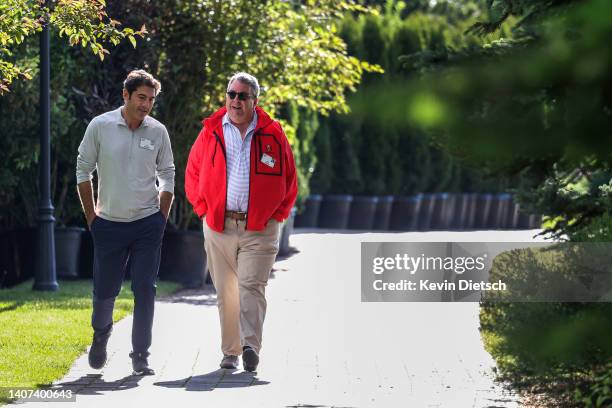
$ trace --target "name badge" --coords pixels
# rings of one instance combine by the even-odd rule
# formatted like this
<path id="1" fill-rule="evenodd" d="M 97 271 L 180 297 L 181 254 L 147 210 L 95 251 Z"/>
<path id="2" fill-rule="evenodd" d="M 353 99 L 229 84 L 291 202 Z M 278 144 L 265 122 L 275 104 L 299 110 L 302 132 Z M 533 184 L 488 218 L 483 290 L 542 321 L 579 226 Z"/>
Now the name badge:
<path id="1" fill-rule="evenodd" d="M 154 146 L 153 142 L 149 139 L 142 137 L 141 136 L 140 143 L 140 147 L 145 149 L 152 150 L 150 151 L 154 150 Z"/>
<path id="2" fill-rule="evenodd" d="M 275 164 L 275 160 L 269 155 L 265 153 L 262 155 L 261 162 L 270 167 L 273 168 Z"/>

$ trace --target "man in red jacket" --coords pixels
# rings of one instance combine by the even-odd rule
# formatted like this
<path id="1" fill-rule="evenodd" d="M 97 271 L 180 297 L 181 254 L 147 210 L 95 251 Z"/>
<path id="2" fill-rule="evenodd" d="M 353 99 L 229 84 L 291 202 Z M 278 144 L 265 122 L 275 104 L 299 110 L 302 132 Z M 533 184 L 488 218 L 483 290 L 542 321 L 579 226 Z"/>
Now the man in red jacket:
<path id="1" fill-rule="evenodd" d="M 277 253 L 280 223 L 288 217 L 297 195 L 297 182 L 294 159 L 289 143 L 280 125 L 257 105 L 260 88 L 257 79 L 251 75 L 242 72 L 234 75 L 228 83 L 225 106 L 203 121 L 203 128 L 191 149 L 186 170 L 185 183 L 186 194 L 196 213 L 202 219 L 209 270 L 216 289 L 221 326 L 223 358 L 220 367 L 234 369 L 238 367 L 238 357 L 242 354 L 244 370 L 256 371 L 262 339 L 262 329 L 266 311 L 265 288 Z"/>

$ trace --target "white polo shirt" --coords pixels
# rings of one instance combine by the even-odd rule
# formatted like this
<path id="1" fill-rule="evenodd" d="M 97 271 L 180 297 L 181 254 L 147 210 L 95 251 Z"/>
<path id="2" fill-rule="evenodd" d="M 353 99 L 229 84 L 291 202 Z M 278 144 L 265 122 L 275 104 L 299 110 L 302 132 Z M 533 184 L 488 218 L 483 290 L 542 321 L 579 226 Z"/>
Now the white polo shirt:
<path id="1" fill-rule="evenodd" d="M 93 171 L 97 169 L 98 183 L 98 195 L 96 209 L 99 216 L 107 221 L 130 222 L 152 215 L 159 210 L 159 192 L 164 190 L 173 194 L 175 169 L 169 136 L 165 126 L 151 116 L 146 116 L 140 127 L 132 131 L 127 125 L 119 108 L 95 117 L 89 124 L 78 150 L 76 173 L 77 184 L 91 180 Z"/>

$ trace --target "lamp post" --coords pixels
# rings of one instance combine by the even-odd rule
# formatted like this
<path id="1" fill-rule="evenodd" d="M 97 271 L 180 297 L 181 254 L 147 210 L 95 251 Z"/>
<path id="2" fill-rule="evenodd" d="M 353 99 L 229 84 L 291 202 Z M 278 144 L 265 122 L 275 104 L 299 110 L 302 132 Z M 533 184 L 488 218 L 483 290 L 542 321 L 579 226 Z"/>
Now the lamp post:
<path id="1" fill-rule="evenodd" d="M 56 291 L 58 287 L 56 275 L 54 228 L 55 223 L 54 210 L 50 195 L 50 60 L 49 17 L 47 13 L 42 30 L 40 40 L 40 148 L 39 167 L 40 199 L 38 211 L 38 252 L 33 289 L 44 291 Z M 45 0 L 45 7 L 48 6 L 49 0 Z"/>

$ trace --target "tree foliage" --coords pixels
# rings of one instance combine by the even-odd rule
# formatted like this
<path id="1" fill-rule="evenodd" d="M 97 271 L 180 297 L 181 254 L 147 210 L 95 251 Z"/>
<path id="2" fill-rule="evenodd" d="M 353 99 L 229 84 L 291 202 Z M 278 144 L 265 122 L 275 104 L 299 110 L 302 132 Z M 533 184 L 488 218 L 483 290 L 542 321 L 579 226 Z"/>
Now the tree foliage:
<path id="1" fill-rule="evenodd" d="M 302 196 L 306 192 L 315 161 L 312 140 L 319 119 L 314 113 L 347 112 L 346 94 L 357 88 L 364 72 L 379 71 L 380 67 L 366 63 L 348 54 L 345 43 L 338 35 L 338 17 L 344 13 L 368 13 L 355 1 L 253 2 L 245 0 L 161 0 L 153 2 L 146 0 L 110 1 L 106 2 L 55 2 L 54 54 L 62 56 L 67 69 L 61 73 L 52 68 L 52 83 L 55 107 L 62 106 L 63 114 L 53 115 L 55 144 L 62 147 L 55 157 L 60 159 L 57 176 L 61 181 L 66 173 L 72 183 L 76 150 L 71 146 L 74 135 L 82 134 L 87 123 L 92 117 L 120 105 L 122 82 L 129 69 L 145 68 L 162 81 L 163 91 L 158 98 L 153 115 L 167 126 L 173 146 L 177 170 L 176 189 L 177 202 L 172 220 L 183 229 L 196 223 L 184 195 L 184 170 L 189 150 L 201 128 L 201 120 L 223 104 L 228 79 L 236 71 L 247 71 L 258 77 L 263 88 L 260 104 L 274 116 L 281 119 L 295 153 Z M 120 31 L 116 19 L 130 27 L 147 26 L 147 37 L 134 36 L 137 49 L 123 41 L 102 61 L 82 47 L 70 47 L 57 39 L 60 35 L 69 40 L 71 35 L 82 35 L 82 28 L 93 42 L 98 31 L 88 31 L 87 24 L 105 23 L 107 30 Z M 35 186 L 36 149 L 27 154 L 0 152 L 0 156 L 8 161 L 28 162 L 21 170 L 12 167 L 4 180 L 30 179 Z M 35 131 L 10 117 L 12 97 L 8 94 L 0 98 L 1 128 L 12 136 L 23 131 L 25 138 L 29 134 L 35 147 Z M 35 44 L 29 36 L 13 51 L 16 64 L 36 75 Z M 91 19 L 77 23 L 69 18 L 71 12 L 81 15 L 90 3 L 106 6 L 101 18 L 90 9 Z M 68 193 L 65 209 L 75 208 L 79 217 L 76 195 Z M 62 3 L 74 5 L 72 11 L 59 12 Z M 30 94 L 35 89 L 25 86 L 18 95 Z M 12 215 L 13 222 L 22 222 L 28 218 Z M 20 200 L 35 196 L 35 192 L 27 192 Z M 32 113 L 36 106 L 33 101 L 26 112 Z M 288 115 L 287 105 L 298 115 Z M 64 220 L 75 219 L 66 212 Z M 112 37 L 104 38 L 113 45 Z M 130 30 L 122 33 L 129 38 Z"/>
<path id="2" fill-rule="evenodd" d="M 348 54 L 346 45 L 338 33 L 338 17 L 347 12 L 367 14 L 368 10 L 353 1 L 253 2 L 242 0 L 223 1 L 205 0 L 189 1 L 166 0 L 156 3 L 158 17 L 151 23 L 152 41 L 160 41 L 160 48 L 158 74 L 167 90 L 160 100 L 159 117 L 167 124 L 174 146 L 191 146 L 201 125 L 200 120 L 224 104 L 227 81 L 234 72 L 245 71 L 257 76 L 263 89 L 259 104 L 275 117 L 280 117 L 293 148 L 296 159 L 301 198 L 308 193 L 308 186 L 314 163 L 314 152 L 311 147 L 313 128 L 318 126 L 312 112 L 326 115 L 332 112 L 348 112 L 345 94 L 355 90 L 365 72 L 376 72 L 382 70 L 379 66 L 368 63 Z M 180 203 L 177 208 L 178 223 L 185 228 L 193 218 L 180 189 L 177 193 Z M 184 169 L 189 149 L 174 149 L 177 168 Z M 183 171 L 177 173 L 177 185 L 183 186 Z M 294 109 L 299 109 L 298 115 L 287 115 Z M 190 50 L 190 56 L 185 56 L 185 50 Z M 283 109 L 288 104 L 293 107 Z"/>
<path id="3" fill-rule="evenodd" d="M 386 112 L 400 110 L 407 96 L 391 90 L 416 74 L 403 68 L 406 62 L 399 57 L 406 54 L 435 55 L 450 51 L 458 52 L 480 46 L 489 39 L 498 39 L 496 33 L 483 39 L 473 35 L 465 35 L 464 31 L 474 23 L 480 9 L 474 2 L 438 2 L 434 7 L 424 3 L 417 7 L 412 3 L 390 0 L 383 1 L 377 13 L 345 16 L 339 31 L 352 55 L 383 67 L 384 74 L 366 73 L 357 93 L 352 97 L 353 105 L 358 111 L 345 116 L 333 115 L 329 118 L 322 118 L 321 122 L 329 122 L 329 126 L 322 126 L 317 138 L 317 156 L 331 157 L 331 165 L 320 159 L 313 175 L 313 191 L 320 193 L 350 192 L 357 194 L 390 194 L 407 195 L 420 192 L 457 191 L 479 191 L 486 186 L 479 178 L 478 172 L 465 169 L 450 155 L 442 151 L 417 127 L 398 120 L 388 120 Z M 376 101 L 369 99 L 368 89 L 372 87 L 381 87 L 385 89 Z M 505 187 L 500 184 L 488 187 L 491 193 Z M 322 179 L 332 177 L 329 182 Z M 329 153 L 320 149 L 330 149 Z"/>
<path id="4" fill-rule="evenodd" d="M 128 38 L 135 48 L 137 35 L 141 37 L 147 33 L 144 24 L 139 31 L 131 28 L 120 28 L 121 23 L 108 17 L 105 0 L 65 0 L 49 1 L 47 7 L 42 1 L 28 0 L 3 0 L 0 4 L 0 95 L 8 91 L 10 85 L 16 78 L 31 79 L 31 71 L 13 59 L 13 47 L 24 42 L 26 38 L 40 31 L 47 23 L 57 27 L 59 36 L 67 39 L 70 45 L 78 45 L 88 48 L 102 60 L 109 52 L 106 47 L 109 42 L 116 46 L 123 38 Z"/>
<path id="5" fill-rule="evenodd" d="M 468 35 L 498 32 L 512 25 L 512 36 L 465 49 L 442 48 L 434 52 L 420 52 L 405 56 L 402 60 L 408 81 L 370 90 L 356 111 L 368 114 L 367 105 L 379 105 L 390 99 L 401 101 L 376 114 L 378 120 L 417 128 L 455 158 L 499 177 L 516 177 L 516 188 L 522 207 L 545 214 L 545 232 L 572 240 L 609 241 L 612 181 L 612 142 L 609 136 L 612 129 L 612 54 L 608 45 L 612 32 L 612 3 L 606 0 L 574 1 L 536 1 L 488 0 L 489 17 L 469 26 Z M 610 400 L 610 306 L 605 303 L 502 303 L 484 304 L 481 313 L 481 324 L 485 345 L 497 361 L 500 373 L 519 387 L 535 385 L 557 395 L 564 386 L 566 401 L 577 396 L 576 406 L 607 406 Z"/>
<path id="6" fill-rule="evenodd" d="M 492 8 L 507 3 L 509 7 L 491 22 L 496 27 L 513 14 L 519 16 L 511 40 L 503 39 L 474 49 L 441 51 L 442 58 L 432 59 L 417 53 L 409 57 L 413 63 L 406 67 L 407 73 L 413 73 L 414 79 L 392 89 L 385 88 L 373 91 L 367 98 L 369 103 L 378 104 L 387 99 L 403 99 L 404 103 L 392 105 L 378 116 L 390 123 L 407 123 L 423 130 L 455 157 L 497 176 L 514 177 L 521 180 L 517 187 L 523 206 L 547 216 L 546 231 L 559 235 L 573 233 L 596 217 L 610 211 L 612 203 L 603 186 L 609 183 L 612 142 L 610 138 L 612 92 L 611 88 L 612 56 L 607 45 L 612 33 L 612 25 L 606 17 L 612 10 L 612 3 L 601 0 L 585 2 L 553 1 L 529 2 L 491 2 Z M 484 26 L 476 24 L 473 29 Z"/>

